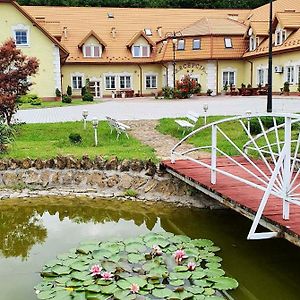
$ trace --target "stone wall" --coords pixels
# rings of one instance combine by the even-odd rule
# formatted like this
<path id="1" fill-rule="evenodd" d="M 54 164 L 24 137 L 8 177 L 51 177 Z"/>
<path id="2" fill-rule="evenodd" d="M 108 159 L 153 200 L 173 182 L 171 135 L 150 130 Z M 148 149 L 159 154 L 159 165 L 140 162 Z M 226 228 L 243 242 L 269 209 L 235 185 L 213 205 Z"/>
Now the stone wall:
<path id="1" fill-rule="evenodd" d="M 170 175 L 159 170 L 155 164 L 150 161 L 130 160 L 119 161 L 115 158 L 106 160 L 101 157 L 97 157 L 93 160 L 86 156 L 81 159 L 76 159 L 72 157 L 65 157 L 59 156 L 54 159 L 44 160 L 33 160 L 29 159 L 19 160 L 14 159 L 0 160 L 0 198 L 12 198 L 21 197 L 57 195 L 77 195 L 81 196 L 85 195 L 95 197 L 123 197 L 132 198 L 140 200 L 163 201 L 176 203 L 180 205 L 199 207 L 218 207 L 217 203 Z"/>

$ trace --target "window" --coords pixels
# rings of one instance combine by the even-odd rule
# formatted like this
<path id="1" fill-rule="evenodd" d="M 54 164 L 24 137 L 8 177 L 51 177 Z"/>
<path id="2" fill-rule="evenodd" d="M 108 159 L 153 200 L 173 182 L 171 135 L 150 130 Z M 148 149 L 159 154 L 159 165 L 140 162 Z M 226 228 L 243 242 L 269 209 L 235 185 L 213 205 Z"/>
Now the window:
<path id="1" fill-rule="evenodd" d="M 147 28 L 145 28 L 144 31 L 147 36 L 152 36 L 152 32 L 151 29 Z"/>
<path id="2" fill-rule="evenodd" d="M 286 68 L 286 81 L 290 83 L 288 84 L 294 84 L 295 82 L 295 70 L 294 66 L 289 66 L 287 67 Z"/>
<path id="3" fill-rule="evenodd" d="M 120 89 L 131 89 L 131 76 L 120 76 Z"/>
<path id="4" fill-rule="evenodd" d="M 250 51 L 254 51 L 255 50 L 257 46 L 256 44 L 256 40 L 255 36 L 251 36 L 249 40 L 249 47 Z"/>
<path id="5" fill-rule="evenodd" d="M 101 53 L 100 50 L 100 46 L 98 45 L 85 45 L 83 50 L 84 56 L 85 57 L 98 57 L 102 56 L 99 54 Z"/>
<path id="6" fill-rule="evenodd" d="M 131 49 L 133 49 L 132 52 L 133 57 L 149 57 L 150 55 L 150 48 L 149 46 L 141 45 L 136 45 Z"/>
<path id="7" fill-rule="evenodd" d="M 200 39 L 194 39 L 193 42 L 193 50 L 197 50 L 201 49 L 201 44 Z"/>
<path id="8" fill-rule="evenodd" d="M 280 30 L 282 29 L 278 30 L 275 33 L 275 44 L 276 46 L 281 45 L 283 44 L 286 39 L 286 31 L 284 30 Z"/>
<path id="9" fill-rule="evenodd" d="M 263 86 L 265 83 L 265 70 L 263 69 L 259 69 L 258 72 L 258 85 L 259 85 Z"/>
<path id="10" fill-rule="evenodd" d="M 16 45 L 28 45 L 28 31 L 26 30 L 16 30 L 15 33 L 15 39 Z"/>
<path id="11" fill-rule="evenodd" d="M 105 79 L 106 89 L 116 89 L 116 83 L 115 76 L 113 75 L 111 76 L 106 76 Z"/>
<path id="12" fill-rule="evenodd" d="M 233 48 L 232 41 L 232 39 L 230 38 L 225 38 L 224 41 L 225 48 Z"/>
<path id="13" fill-rule="evenodd" d="M 72 76 L 72 83 L 73 89 L 80 89 L 84 86 L 82 84 L 83 82 L 83 77 L 81 76 Z"/>
<path id="14" fill-rule="evenodd" d="M 227 85 L 228 86 L 232 84 L 233 85 L 235 85 L 235 72 L 233 71 L 223 71 L 223 86 Z"/>
<path id="15" fill-rule="evenodd" d="M 180 39 L 179 41 L 178 39 L 177 50 L 185 50 L 185 40 L 184 39 Z"/>
<path id="16" fill-rule="evenodd" d="M 146 88 L 150 89 L 154 89 L 157 88 L 157 76 L 155 75 L 147 75 L 146 78 Z"/>

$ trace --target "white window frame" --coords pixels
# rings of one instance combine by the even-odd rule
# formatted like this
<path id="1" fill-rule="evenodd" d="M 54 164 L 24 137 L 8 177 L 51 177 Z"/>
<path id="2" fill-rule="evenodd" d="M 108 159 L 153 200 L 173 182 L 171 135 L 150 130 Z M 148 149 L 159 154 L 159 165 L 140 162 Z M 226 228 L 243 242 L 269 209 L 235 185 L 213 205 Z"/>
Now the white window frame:
<path id="1" fill-rule="evenodd" d="M 224 45 L 226 49 L 230 49 L 233 48 L 232 38 L 230 37 L 225 37 L 224 40 Z"/>
<path id="2" fill-rule="evenodd" d="M 229 87 L 231 83 L 230 82 L 230 76 L 231 74 L 229 73 L 233 73 L 233 80 L 232 84 L 235 85 L 236 85 L 237 71 L 232 69 L 225 69 L 227 70 L 222 70 L 222 86 L 224 87 L 226 83 L 225 80 L 225 73 L 227 73 L 227 79 L 228 77 L 227 86 Z"/>
<path id="3" fill-rule="evenodd" d="M 287 37 L 287 33 L 286 30 L 282 29 L 277 29 L 275 32 L 275 46 L 277 46 L 282 45 L 285 41 Z"/>
<path id="4" fill-rule="evenodd" d="M 157 89 L 158 79 L 158 75 L 153 73 L 147 73 L 149 74 L 145 74 L 145 88 L 148 89 Z M 149 77 L 149 80 L 150 84 L 151 85 L 147 86 L 147 77 Z M 153 83 L 153 78 L 155 78 L 155 85 L 153 84 L 154 82 Z"/>
<path id="5" fill-rule="evenodd" d="M 149 57 L 150 57 L 150 46 L 148 45 L 133 45 L 132 48 L 132 55 L 134 58 Z M 139 54 L 141 55 L 135 55 L 134 50 L 135 47 L 139 47 L 140 48 L 139 50 Z M 143 50 L 142 52 L 143 47 L 147 47 L 147 56 L 143 56 L 142 53 L 143 55 Z"/>
<path id="6" fill-rule="evenodd" d="M 201 39 L 199 38 L 195 39 L 193 39 L 193 50 L 201 50 Z M 195 47 L 195 41 L 198 41 L 199 43 L 199 47 Z"/>
<path id="7" fill-rule="evenodd" d="M 251 37 L 250 35 L 249 44 L 249 50 L 252 51 L 256 50 L 257 46 L 257 40 L 255 36 L 253 34 Z"/>
<path id="8" fill-rule="evenodd" d="M 87 44 L 83 46 L 83 51 L 84 57 L 89 58 L 100 58 L 102 55 L 102 46 L 99 44 Z M 89 57 L 86 53 L 86 49 L 87 47 L 91 47 L 91 54 Z M 98 47 L 99 49 L 99 56 L 95 56 L 95 48 Z"/>
<path id="9" fill-rule="evenodd" d="M 268 67 L 264 66 L 259 66 L 257 69 L 257 81 L 256 79 L 257 85 L 266 86 L 264 85 L 268 84 Z"/>
<path id="10" fill-rule="evenodd" d="M 177 51 L 184 51 L 185 49 L 185 40 L 183 39 L 179 39 L 177 42 Z"/>
<path id="11" fill-rule="evenodd" d="M 286 73 L 285 77 L 285 81 L 288 82 L 289 82 L 290 85 L 292 85 L 296 83 L 295 77 L 295 73 L 296 69 L 294 65 L 289 65 L 285 67 L 285 73 Z"/>
<path id="12" fill-rule="evenodd" d="M 80 74 L 76 73 L 71 75 L 71 83 L 72 89 L 79 90 L 85 85 L 84 82 L 84 78 L 83 74 Z M 74 80 L 72 79 L 76 78 L 76 85 L 74 85 Z M 81 78 L 81 87 L 79 84 L 79 78 Z"/>
<path id="13" fill-rule="evenodd" d="M 17 47 L 29 47 L 30 45 L 30 27 L 26 25 L 20 24 L 16 24 L 18 25 L 12 26 L 12 34 Z M 19 32 L 26 32 L 27 42 L 26 44 L 17 44 L 16 37 L 16 33 Z"/>
<path id="14" fill-rule="evenodd" d="M 119 88 L 125 90 L 132 89 L 132 76 L 130 75 L 126 75 L 123 74 L 119 75 Z M 121 87 L 121 77 L 124 77 L 124 87 Z M 127 86 L 127 83 L 126 79 L 128 79 L 129 77 L 129 86 Z"/>
<path id="15" fill-rule="evenodd" d="M 115 74 L 107 74 L 104 76 L 105 88 L 107 90 L 116 90 L 117 88 L 117 75 Z M 114 78 L 114 87 L 112 87 L 112 78 Z M 111 78 L 109 80 L 109 87 L 107 84 L 107 78 Z"/>

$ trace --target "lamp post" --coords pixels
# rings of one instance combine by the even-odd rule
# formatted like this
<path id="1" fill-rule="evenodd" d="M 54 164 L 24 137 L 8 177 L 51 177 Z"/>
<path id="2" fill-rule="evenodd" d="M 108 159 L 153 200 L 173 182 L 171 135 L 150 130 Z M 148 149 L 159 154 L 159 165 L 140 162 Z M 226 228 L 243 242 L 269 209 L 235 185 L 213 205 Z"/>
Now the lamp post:
<path id="1" fill-rule="evenodd" d="M 92 124 L 94 129 L 94 134 L 95 146 L 99 145 L 98 144 L 98 137 L 97 130 L 99 122 L 97 118 L 93 118 L 92 120 Z"/>
<path id="2" fill-rule="evenodd" d="M 205 102 L 203 106 L 204 114 L 204 123 L 206 126 L 207 122 L 207 118 L 208 104 L 206 103 Z"/>
<path id="3" fill-rule="evenodd" d="M 251 115 L 252 113 L 249 109 L 247 112 L 246 110 L 247 122 L 247 126 L 249 134 L 251 134 L 251 129 L 250 125 Z"/>
<path id="4" fill-rule="evenodd" d="M 86 130 L 87 119 L 88 115 L 88 111 L 87 110 L 83 110 L 82 114 L 84 122 L 84 130 Z"/>
<path id="5" fill-rule="evenodd" d="M 272 29 L 273 10 L 273 0 L 270 0 L 270 9 L 269 14 L 270 12 L 269 21 L 269 52 L 268 71 L 268 87 L 267 106 L 267 112 L 272 112 L 272 69 L 273 65 L 272 58 L 272 49 L 273 45 L 272 36 L 273 27 Z"/>

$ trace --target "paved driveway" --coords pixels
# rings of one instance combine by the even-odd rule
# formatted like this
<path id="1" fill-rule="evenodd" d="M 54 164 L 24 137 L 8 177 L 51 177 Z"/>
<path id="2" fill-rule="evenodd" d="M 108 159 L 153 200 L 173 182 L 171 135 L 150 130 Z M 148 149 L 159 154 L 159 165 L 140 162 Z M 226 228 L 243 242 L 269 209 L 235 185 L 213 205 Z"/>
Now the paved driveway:
<path id="1" fill-rule="evenodd" d="M 164 117 L 177 117 L 184 116 L 189 110 L 198 112 L 204 115 L 203 108 L 203 104 L 207 102 L 209 107 L 208 112 L 209 115 L 233 115 L 242 114 L 249 110 L 253 112 L 266 112 L 266 97 L 261 96 L 259 97 L 220 97 L 199 97 L 186 100 L 156 100 L 152 98 L 148 98 L 117 100 L 106 100 L 98 104 L 77 106 L 26 110 L 22 110 L 17 113 L 17 118 L 21 121 L 28 123 L 47 123 L 54 122 L 77 121 L 82 119 L 82 111 L 86 108 L 89 112 L 88 120 L 96 117 L 101 120 L 105 119 L 105 116 L 110 116 L 120 120 L 151 120 L 160 119 Z M 279 97 L 274 97 L 273 102 L 273 112 L 300 112 L 300 97 L 291 98 Z"/>

